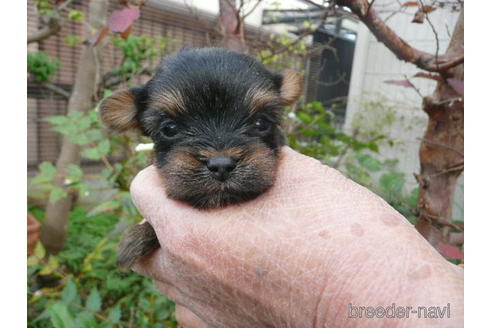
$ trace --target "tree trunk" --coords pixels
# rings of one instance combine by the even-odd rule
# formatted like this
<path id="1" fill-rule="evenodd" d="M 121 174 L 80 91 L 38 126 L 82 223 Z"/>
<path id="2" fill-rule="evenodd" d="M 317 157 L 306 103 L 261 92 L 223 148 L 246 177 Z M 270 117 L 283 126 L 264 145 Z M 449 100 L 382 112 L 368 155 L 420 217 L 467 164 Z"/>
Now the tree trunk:
<path id="1" fill-rule="evenodd" d="M 90 45 L 86 45 L 79 61 L 75 81 L 68 105 L 68 113 L 81 112 L 86 112 L 94 107 L 94 96 L 99 76 L 99 49 Z M 45 219 L 41 233 L 41 240 L 48 252 L 55 253 L 59 251 L 63 248 L 66 238 L 68 217 L 72 206 L 72 197 L 68 196 L 53 203 L 49 202 L 46 208 Z M 63 187 L 64 183 L 63 177 L 66 173 L 66 167 L 70 164 L 80 164 L 80 146 L 70 142 L 67 136 L 63 136 L 61 151 L 56 164 L 58 175 L 54 182 L 55 186 Z M 91 0 L 89 6 L 89 24 L 91 28 L 101 29 L 105 24 L 108 8 L 108 0 Z M 87 31 L 86 39 L 89 39 L 89 31 Z"/>
<path id="2" fill-rule="evenodd" d="M 451 220 L 455 188 L 457 180 L 463 171 L 464 165 L 464 104 L 463 97 L 448 83 L 449 79 L 464 80 L 464 63 L 441 74 L 443 79 L 439 82 L 433 94 L 424 98 L 423 107 L 429 118 L 428 125 L 420 147 L 420 175 L 417 176 L 420 186 L 419 205 L 418 203 L 419 216 L 416 226 L 417 230 L 432 244 L 436 246 L 440 243 L 447 243 L 449 238 L 449 224 Z M 463 10 L 462 10 L 445 55 L 453 56 L 462 55 L 464 51 L 464 33 Z"/>
<path id="3" fill-rule="evenodd" d="M 234 4 L 234 0 L 219 0 L 219 4 L 220 12 L 219 18 L 221 30 L 223 37 L 223 47 L 239 52 L 247 52 L 247 47 L 244 36 L 244 25 L 241 19 L 239 11 Z"/>

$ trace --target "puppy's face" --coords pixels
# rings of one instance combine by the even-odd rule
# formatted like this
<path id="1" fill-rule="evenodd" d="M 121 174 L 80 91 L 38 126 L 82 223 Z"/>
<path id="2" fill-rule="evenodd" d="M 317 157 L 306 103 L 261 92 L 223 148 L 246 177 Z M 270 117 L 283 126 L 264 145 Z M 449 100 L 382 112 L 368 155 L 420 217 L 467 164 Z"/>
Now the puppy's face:
<path id="1" fill-rule="evenodd" d="M 106 125 L 120 131 L 136 128 L 153 139 L 157 165 L 165 181 L 167 194 L 174 199 L 181 200 L 200 208 L 211 208 L 252 199 L 269 188 L 274 182 L 278 159 L 278 152 L 284 141 L 279 127 L 282 106 L 294 102 L 302 92 L 302 81 L 298 74 L 290 70 L 280 74 L 273 74 L 251 57 L 222 49 L 183 50 L 174 56 L 167 57 L 154 77 L 145 86 L 118 92 L 103 101 L 100 107 L 101 116 Z"/>

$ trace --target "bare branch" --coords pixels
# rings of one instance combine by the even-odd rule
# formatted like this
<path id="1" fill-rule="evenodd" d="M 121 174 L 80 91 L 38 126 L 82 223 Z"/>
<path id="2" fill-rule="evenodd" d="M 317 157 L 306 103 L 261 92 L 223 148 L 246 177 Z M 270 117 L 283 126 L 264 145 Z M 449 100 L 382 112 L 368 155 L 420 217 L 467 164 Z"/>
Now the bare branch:
<path id="1" fill-rule="evenodd" d="M 219 0 L 219 24 L 221 28 L 221 33 L 223 36 L 223 47 L 239 52 L 245 52 L 247 48 L 244 35 L 244 28 L 239 12 L 234 3 L 231 2 L 231 0 Z"/>
<path id="2" fill-rule="evenodd" d="M 424 52 L 414 48 L 398 36 L 380 17 L 374 9 L 370 5 L 367 0 L 336 0 L 337 5 L 349 7 L 353 13 L 357 15 L 362 22 L 367 26 L 378 40 L 384 44 L 396 55 L 398 59 L 411 63 L 424 70 L 432 72 L 443 72 L 449 65 L 450 58 L 445 55 L 438 56 L 437 58 L 432 54 Z"/>
<path id="3" fill-rule="evenodd" d="M 464 63 L 464 55 L 461 55 L 461 56 L 454 58 L 450 58 L 446 63 L 438 65 L 441 70 L 442 71 L 447 70 L 454 67 Z"/>
<path id="4" fill-rule="evenodd" d="M 256 10 L 256 8 L 260 5 L 263 0 L 257 0 L 257 1 L 250 11 L 249 11 L 246 13 L 242 15 L 241 20 L 242 21 L 244 22 L 245 19 Z"/>
<path id="5" fill-rule="evenodd" d="M 314 29 L 308 29 L 293 40 L 287 45 L 283 48 L 279 49 L 275 49 L 267 56 L 261 58 L 261 60 L 265 60 L 282 53 L 288 50 L 291 46 L 296 44 L 306 37 L 322 27 L 324 25 L 327 18 L 329 14 L 333 8 L 331 6 L 327 7 L 323 7 L 324 9 L 325 10 L 320 22 Z M 329 44 L 330 46 L 334 39 L 332 39 Z"/>
<path id="6" fill-rule="evenodd" d="M 426 20 L 429 24 L 431 28 L 435 38 L 436 44 L 435 58 L 437 69 L 439 72 L 440 70 L 438 57 L 439 55 L 439 50 L 440 46 L 439 37 L 436 29 L 432 22 L 431 22 L 429 18 L 429 14 L 423 10 L 424 6 L 424 4 L 422 0 L 419 0 L 421 7 L 424 12 L 425 18 Z M 434 5 L 434 4 L 435 3 L 431 4 Z"/>
<path id="7" fill-rule="evenodd" d="M 27 44 L 34 42 L 38 42 L 48 38 L 53 35 L 58 33 L 61 29 L 61 26 L 58 19 L 54 18 L 51 18 L 45 26 L 38 30 L 32 33 L 27 36 Z"/>
<path id="8" fill-rule="evenodd" d="M 410 80 L 407 75 L 404 75 L 404 76 L 406 80 L 410 85 L 417 93 L 423 100 L 424 97 L 420 91 Z"/>
<path id="9" fill-rule="evenodd" d="M 67 91 L 60 87 L 56 86 L 56 85 L 49 82 L 43 82 L 39 83 L 36 83 L 40 86 L 57 94 L 61 96 L 67 100 L 71 97 L 70 96 L 71 93 Z"/>
<path id="10" fill-rule="evenodd" d="M 114 87 L 120 84 L 127 82 L 133 77 L 142 75 L 146 75 L 150 76 L 154 74 L 157 68 L 155 67 L 145 67 L 130 77 L 123 77 L 113 72 L 109 72 L 104 75 L 100 83 L 99 89 L 109 89 Z"/>
<path id="11" fill-rule="evenodd" d="M 53 35 L 57 34 L 61 29 L 63 22 L 61 22 L 61 17 L 60 13 L 68 7 L 74 0 L 70 0 L 63 2 L 60 6 L 56 7 L 52 17 L 51 15 L 47 21 L 45 21 L 42 28 L 32 33 L 27 36 L 27 44 L 34 42 L 38 42 L 48 38 Z"/>

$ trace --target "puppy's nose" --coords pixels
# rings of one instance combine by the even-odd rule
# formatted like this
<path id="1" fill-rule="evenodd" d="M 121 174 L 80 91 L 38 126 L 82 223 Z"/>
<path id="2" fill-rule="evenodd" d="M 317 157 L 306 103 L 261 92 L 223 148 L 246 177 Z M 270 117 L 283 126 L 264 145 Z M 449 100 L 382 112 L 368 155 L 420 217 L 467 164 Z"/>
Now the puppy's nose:
<path id="1" fill-rule="evenodd" d="M 236 166 L 236 161 L 232 157 L 226 156 L 215 156 L 210 158 L 207 162 L 207 167 L 214 177 L 221 181 L 225 181 Z"/>

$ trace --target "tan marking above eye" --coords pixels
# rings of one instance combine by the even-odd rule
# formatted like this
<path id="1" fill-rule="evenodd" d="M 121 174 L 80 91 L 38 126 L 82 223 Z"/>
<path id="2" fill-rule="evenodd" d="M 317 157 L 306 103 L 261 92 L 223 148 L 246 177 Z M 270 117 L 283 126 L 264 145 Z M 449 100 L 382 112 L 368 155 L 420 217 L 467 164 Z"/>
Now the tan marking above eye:
<path id="1" fill-rule="evenodd" d="M 276 93 L 266 89 L 261 86 L 254 86 L 248 90 L 245 96 L 246 100 L 249 104 L 251 112 L 254 113 L 260 110 L 264 105 L 274 104 L 279 102 L 279 97 Z"/>
<path id="2" fill-rule="evenodd" d="M 229 156 L 233 158 L 241 158 L 245 152 L 243 148 L 237 147 L 234 147 L 219 151 L 211 148 L 206 149 L 199 152 L 200 157 L 207 159 L 214 156 L 224 155 L 225 156 Z"/>
<path id="3" fill-rule="evenodd" d="M 163 91 L 156 95 L 153 95 L 150 103 L 150 107 L 164 110 L 168 114 L 174 116 L 185 112 L 186 110 L 184 100 L 182 94 L 179 90 L 175 89 L 170 89 L 172 90 L 167 90 Z"/>

